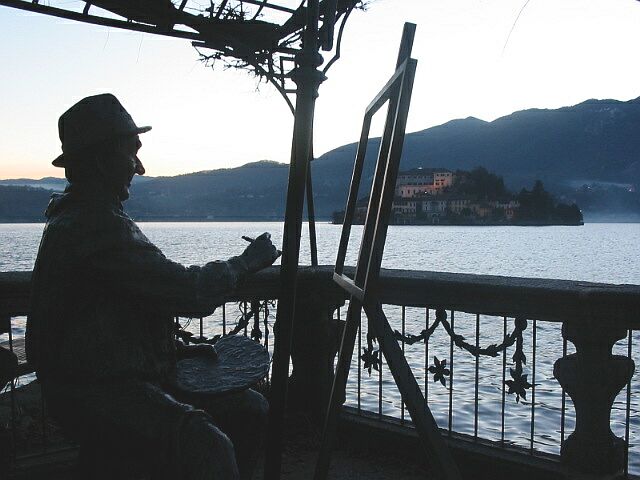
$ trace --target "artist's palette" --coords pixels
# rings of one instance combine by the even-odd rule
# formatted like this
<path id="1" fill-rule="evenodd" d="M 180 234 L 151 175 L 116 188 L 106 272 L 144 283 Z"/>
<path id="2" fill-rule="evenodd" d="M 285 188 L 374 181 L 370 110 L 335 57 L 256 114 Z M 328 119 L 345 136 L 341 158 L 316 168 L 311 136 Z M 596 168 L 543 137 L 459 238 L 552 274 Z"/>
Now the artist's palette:
<path id="1" fill-rule="evenodd" d="M 198 357 L 184 359 L 177 362 L 177 369 L 175 381 L 175 387 L 182 392 L 191 395 L 220 395 L 244 390 L 254 385 L 266 376 L 268 372 L 270 358 L 266 349 L 259 343 L 254 341 L 247 337 L 235 335 L 221 338 L 215 345 L 218 358 Z"/>

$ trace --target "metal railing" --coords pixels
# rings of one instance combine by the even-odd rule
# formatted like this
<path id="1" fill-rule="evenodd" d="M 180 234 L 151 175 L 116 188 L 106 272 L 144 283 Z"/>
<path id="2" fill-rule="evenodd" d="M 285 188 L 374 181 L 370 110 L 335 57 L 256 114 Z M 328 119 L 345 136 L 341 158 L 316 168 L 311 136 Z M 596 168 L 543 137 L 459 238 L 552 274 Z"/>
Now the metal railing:
<path id="1" fill-rule="evenodd" d="M 385 311 L 421 386 L 429 407 L 446 435 L 457 434 L 467 436 L 473 441 L 491 441 L 496 447 L 517 448 L 522 454 L 559 456 L 568 432 L 576 428 L 572 401 L 553 375 L 554 360 L 576 352 L 561 334 L 561 325 L 537 320 L 491 316 L 451 310 L 410 307 L 385 304 Z M 367 327 L 365 319 L 358 336 L 358 358 L 353 363 L 352 374 L 347 391 L 347 404 L 356 414 L 370 417 L 373 413 L 380 421 L 393 422 L 411 428 L 411 422 L 384 359 L 374 366 L 367 362 Z M 625 387 L 617 396 L 613 406 L 612 427 L 614 433 L 624 439 L 625 459 L 629 459 L 631 409 L 637 407 L 637 399 L 632 403 L 631 377 Z M 633 359 L 633 330 L 628 330 L 625 341 L 616 346 L 616 351 Z M 637 445 L 631 445 L 632 473 L 640 473 L 640 450 Z M 415 317 L 422 317 L 423 324 L 417 335 L 410 333 L 407 324 L 416 325 Z M 447 319 L 449 332 L 438 322 L 437 317 Z M 487 328 L 492 331 L 488 341 L 483 331 Z M 540 324 L 543 330 L 544 344 L 540 344 Z M 457 345 L 470 339 L 466 349 Z M 630 464 L 625 460 L 625 474 Z M 523 324 L 520 332 L 516 322 Z M 407 321 L 413 315 L 414 322 Z"/>
<path id="2" fill-rule="evenodd" d="M 603 475 L 615 471 L 640 474 L 640 449 L 638 445 L 636 412 L 640 401 L 633 372 L 634 331 L 640 328 L 640 286 L 409 271 L 383 270 L 381 277 L 381 302 L 406 356 L 422 386 L 429 405 L 445 436 L 455 443 L 459 439 L 524 456 L 561 461 L 570 469 L 578 469 L 591 458 Z M 188 342 L 198 342 L 236 330 L 272 347 L 276 302 L 279 292 L 278 268 L 271 268 L 250 279 L 212 315 L 204 318 L 196 312 L 181 312 L 176 318 Z M 297 325 L 305 325 L 294 341 L 311 345 L 293 359 L 293 371 L 319 386 L 314 395 L 329 388 L 317 373 L 324 363 L 330 367 L 336 349 L 313 349 L 324 342 L 336 345 L 339 329 L 319 330 L 311 325 L 338 324 L 346 295 L 331 282 L 331 267 L 309 267 L 301 270 L 299 292 L 306 301 L 325 308 L 298 308 Z M 350 413 L 384 424 L 393 424 L 410 431 L 411 423 L 384 360 L 380 361 L 376 343 L 368 341 L 366 316 L 357 343 L 359 355 L 354 357 L 346 400 Z M 0 316 L 15 318 L 28 314 L 29 272 L 0 274 Z M 605 426 L 620 440 L 612 443 L 602 425 L 606 416 Z M 322 364 L 319 370 L 308 370 L 313 362 Z"/>
<path id="3" fill-rule="evenodd" d="M 384 310 L 422 387 L 435 418 L 446 435 L 516 451 L 520 454 L 561 460 L 570 469 L 599 473 L 640 473 L 640 449 L 637 445 L 637 421 L 632 413 L 638 410 L 638 392 L 634 391 L 634 332 L 640 321 L 640 286 L 612 285 L 567 281 L 421 272 L 384 271 L 380 290 Z M 355 413 L 410 427 L 400 396 L 374 344 L 367 342 L 367 321 L 363 320 L 358 340 L 359 355 L 353 362 L 352 371 L 358 370 L 348 389 L 347 404 L 353 406 Z"/>

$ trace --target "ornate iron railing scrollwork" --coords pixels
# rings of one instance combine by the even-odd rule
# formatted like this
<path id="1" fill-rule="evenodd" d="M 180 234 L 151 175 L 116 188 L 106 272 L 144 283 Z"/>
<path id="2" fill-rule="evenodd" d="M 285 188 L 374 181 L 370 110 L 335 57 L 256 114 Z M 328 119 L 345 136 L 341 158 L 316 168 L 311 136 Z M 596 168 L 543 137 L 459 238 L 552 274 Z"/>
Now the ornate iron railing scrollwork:
<path id="1" fill-rule="evenodd" d="M 443 309 L 437 309 L 434 323 L 418 335 L 410 334 L 402 334 L 395 329 L 395 338 L 400 342 L 410 345 L 420 342 L 426 343 L 440 325 L 442 326 L 455 345 L 476 357 L 483 356 L 495 357 L 515 344 L 515 350 L 512 357 L 513 365 L 510 369 L 511 379 L 505 381 L 508 395 L 515 394 L 516 403 L 522 398 L 526 400 L 526 393 L 533 385 L 527 381 L 528 374 L 523 372 L 526 361 L 526 356 L 523 349 L 523 332 L 527 327 L 528 321 L 523 317 L 515 317 L 513 331 L 505 336 L 502 342 L 498 344 L 491 344 L 485 347 L 476 346 L 466 342 L 465 337 L 456 333 L 447 319 L 447 312 Z M 379 349 L 374 349 L 375 336 L 367 333 L 367 346 L 362 348 L 362 353 L 360 358 L 363 362 L 363 369 L 367 370 L 370 376 L 372 370 L 380 371 L 382 361 Z M 439 382 L 446 387 L 446 380 L 451 374 L 451 370 L 447 366 L 447 359 L 440 360 L 434 355 L 433 364 L 427 369 L 433 376 L 434 382 Z"/>
<path id="2" fill-rule="evenodd" d="M 271 309 L 276 307 L 276 300 L 252 300 L 250 301 L 241 301 L 237 303 L 239 314 L 236 319 L 236 324 L 234 328 L 223 334 L 217 334 L 211 337 L 207 337 L 202 335 L 198 336 L 187 330 L 192 320 L 187 318 L 187 322 L 183 325 L 177 319 L 175 335 L 186 344 L 214 344 L 223 336 L 236 335 L 249 326 L 250 322 L 253 321 L 249 337 L 258 342 L 264 338 L 264 334 L 268 334 L 268 322 L 264 321 L 271 315 Z M 264 322 L 265 333 L 263 334 L 260 323 L 262 318 Z"/>

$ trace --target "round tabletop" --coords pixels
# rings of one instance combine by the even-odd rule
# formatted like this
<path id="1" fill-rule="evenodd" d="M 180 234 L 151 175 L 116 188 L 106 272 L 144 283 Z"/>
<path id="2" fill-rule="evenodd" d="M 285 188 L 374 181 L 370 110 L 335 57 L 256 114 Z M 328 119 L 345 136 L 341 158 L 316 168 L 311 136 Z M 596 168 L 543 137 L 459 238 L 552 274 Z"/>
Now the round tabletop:
<path id="1" fill-rule="evenodd" d="M 245 336 L 233 335 L 222 338 L 216 342 L 215 346 L 217 353 L 217 359 L 200 356 L 178 360 L 175 381 L 175 387 L 182 392 L 191 395 L 221 395 L 244 390 L 254 385 L 268 374 L 270 358 L 268 352 L 261 344 Z"/>

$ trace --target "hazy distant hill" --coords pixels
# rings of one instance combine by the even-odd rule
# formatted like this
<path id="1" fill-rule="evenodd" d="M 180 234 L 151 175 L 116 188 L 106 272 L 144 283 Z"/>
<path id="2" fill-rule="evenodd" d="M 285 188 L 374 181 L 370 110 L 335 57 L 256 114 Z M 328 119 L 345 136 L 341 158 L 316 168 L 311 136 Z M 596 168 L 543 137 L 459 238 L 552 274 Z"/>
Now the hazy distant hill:
<path id="1" fill-rule="evenodd" d="M 37 180 L 24 178 L 16 179 L 0 180 L 0 186 L 16 186 L 36 188 L 55 191 L 63 191 L 67 183 L 66 179 L 53 177 L 46 177 Z"/>
<path id="2" fill-rule="evenodd" d="M 52 191 L 24 186 L 10 186 L 0 185 L 0 222 L 43 222 L 45 218 L 44 213 L 49 201 Z"/>
<path id="3" fill-rule="evenodd" d="M 67 184 L 66 178 L 49 177 L 45 177 L 40 179 L 31 179 L 25 178 L 0 180 L 0 186 L 13 186 L 28 187 L 49 190 L 56 192 L 62 192 Z M 133 183 L 143 183 L 154 179 L 153 177 L 143 176 L 135 176 Z"/>
<path id="4" fill-rule="evenodd" d="M 541 179 L 550 191 L 562 197 L 563 201 L 576 201 L 585 211 L 587 221 L 592 214 L 640 216 L 640 194 L 632 190 L 640 186 L 640 98 L 626 102 L 611 100 L 590 100 L 574 106 L 552 110 L 534 109 L 522 111 L 488 122 L 473 118 L 456 120 L 406 136 L 401 169 L 408 169 L 420 166 L 469 170 L 479 165 L 503 177 L 510 188 L 517 190 L 525 186 L 530 188 L 536 179 Z M 160 177 L 137 181 L 132 188 L 132 198 L 127 204 L 127 210 L 136 218 L 278 219 L 283 218 L 288 170 L 287 165 L 262 160 L 236 168 L 215 170 L 171 177 Z M 333 211 L 344 208 L 356 147 L 355 143 L 337 148 L 321 156 L 312 165 L 317 216 L 328 218 Z M 379 139 L 372 139 L 369 143 L 364 183 L 371 180 Z"/>
<path id="5" fill-rule="evenodd" d="M 137 184 L 132 187 L 132 197 L 127 204 L 127 210 L 134 216 L 138 218 L 174 217 L 232 219 L 282 219 L 284 210 L 288 172 L 288 165 L 270 161 L 262 161 L 247 164 L 241 167 L 208 171 L 172 177 L 159 177 L 151 181 Z"/>

